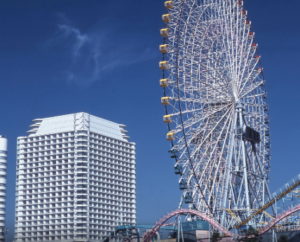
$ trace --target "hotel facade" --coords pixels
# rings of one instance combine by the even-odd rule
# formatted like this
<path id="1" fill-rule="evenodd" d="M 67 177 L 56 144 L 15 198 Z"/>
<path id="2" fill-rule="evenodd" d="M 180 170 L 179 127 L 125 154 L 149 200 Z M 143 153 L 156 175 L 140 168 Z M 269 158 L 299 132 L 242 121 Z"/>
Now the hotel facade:
<path id="1" fill-rule="evenodd" d="M 3 136 L 0 135 L 0 242 L 4 242 L 5 241 L 5 237 L 6 231 L 5 222 L 6 194 L 6 186 L 7 166 L 7 139 Z"/>
<path id="2" fill-rule="evenodd" d="M 36 241 L 100 241 L 119 224 L 136 224 L 136 180 L 135 143 L 128 141 L 126 126 L 96 117 L 86 113 L 77 113 L 68 115 L 39 119 L 34 119 L 27 136 L 18 137 L 17 148 L 16 206 L 15 225 L 15 242 Z"/>

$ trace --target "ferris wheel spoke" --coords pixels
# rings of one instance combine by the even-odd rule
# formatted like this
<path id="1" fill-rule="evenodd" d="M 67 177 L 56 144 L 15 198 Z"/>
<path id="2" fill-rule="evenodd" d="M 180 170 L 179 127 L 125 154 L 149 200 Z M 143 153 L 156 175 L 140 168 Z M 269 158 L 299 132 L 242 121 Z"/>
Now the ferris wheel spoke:
<path id="1" fill-rule="evenodd" d="M 243 87 L 240 91 L 240 97 L 242 98 L 246 96 L 248 97 L 249 94 L 255 90 L 256 90 L 261 86 L 265 84 L 265 82 L 266 81 L 263 80 L 259 81 L 252 86 L 248 86 L 247 89 L 249 90 L 243 90 L 247 87 L 243 86 Z"/>
<path id="2" fill-rule="evenodd" d="M 213 110 L 213 112 L 211 113 L 206 113 L 204 117 L 198 118 L 197 115 L 193 122 L 189 119 L 186 120 L 184 124 L 186 128 L 187 129 L 203 120 L 207 120 L 211 117 L 222 111 L 226 110 L 233 104 L 229 104 L 217 110 Z M 181 125 L 182 124 L 177 124 L 175 129 L 173 130 L 176 134 L 177 133 L 182 131 L 180 127 Z M 179 112 L 176 116 L 179 116 L 180 114 Z M 175 114 L 173 115 L 174 117 L 175 115 Z M 190 112 L 185 112 L 188 113 Z"/>
<path id="3" fill-rule="evenodd" d="M 221 167 L 222 158 L 223 159 L 224 159 L 223 155 L 224 153 L 224 149 L 228 146 L 224 144 L 220 153 L 219 158 L 216 165 L 217 165 L 215 170 L 219 172 L 214 176 L 213 181 L 212 187 L 215 187 L 216 189 L 216 193 L 218 193 L 221 188 L 222 177 L 222 171 L 224 171 L 224 167 Z M 227 129 L 226 132 L 225 140 L 227 140 L 228 137 L 229 139 L 229 129 Z M 210 199 L 208 200 L 209 202 L 211 198 L 212 200 L 213 198 L 213 193 L 210 194 Z M 217 178 L 219 179 L 219 183 L 216 182 Z M 211 175 L 212 177 L 212 173 L 211 171 Z M 225 126 L 224 127 L 225 129 Z M 224 132 L 224 129 L 223 130 Z"/>
<path id="4" fill-rule="evenodd" d="M 210 88 L 221 95 L 221 94 L 224 95 L 224 94 L 221 90 L 224 88 L 222 87 L 226 87 L 227 90 L 228 85 L 224 83 L 222 84 L 224 85 L 220 85 L 216 87 L 214 87 L 214 85 L 209 82 L 205 82 L 207 83 L 202 83 L 206 88 Z M 193 76 L 192 77 L 191 73 L 184 72 L 186 77 L 192 78 Z M 217 77 L 213 77 L 211 81 L 214 79 L 217 80 L 219 79 Z M 203 71 L 203 73 L 207 72 L 209 75 L 209 72 L 207 71 Z M 178 84 L 181 86 L 182 86 L 182 84 Z M 227 97 L 229 98 L 230 96 L 228 95 Z"/>
<path id="5" fill-rule="evenodd" d="M 211 150 L 210 155 L 208 158 L 208 160 L 211 160 L 213 153 L 215 150 L 216 146 L 213 147 L 213 150 L 211 144 L 209 144 L 204 151 L 202 155 L 202 157 L 204 157 L 205 158 L 209 150 Z M 225 130 L 226 130 L 226 135 L 227 137 L 230 129 L 229 126 L 230 126 L 229 123 L 233 121 L 232 120 L 230 116 L 228 116 L 226 121 L 225 121 L 224 125 L 222 129 Z M 210 163 L 208 162 L 206 162 L 204 169 L 205 170 L 207 170 Z M 223 133 L 220 133 L 219 137 L 218 138 L 217 142 L 219 142 L 221 138 Z M 195 166 L 196 171 L 199 167 L 199 165 L 202 163 L 197 163 L 199 164 Z M 202 173 L 200 177 L 200 181 L 204 175 L 207 175 L 204 173 Z"/>
<path id="6" fill-rule="evenodd" d="M 243 91 L 243 89 L 251 84 L 254 79 L 256 83 L 257 82 L 263 81 L 263 80 L 259 78 L 261 70 L 258 67 L 257 69 L 257 65 L 253 65 L 247 74 L 245 74 L 244 81 L 239 83 L 240 89 L 239 87 L 239 91 L 240 95 Z"/>
<path id="7" fill-rule="evenodd" d="M 182 57 L 180 55 L 179 53 L 179 57 Z M 200 44 L 201 46 L 201 43 Z M 200 61 L 200 63 L 201 63 L 201 62 Z M 221 80 L 222 80 L 222 79 L 221 78 Z"/>
<path id="8" fill-rule="evenodd" d="M 191 155 L 194 156 L 196 151 L 197 153 L 202 146 L 208 139 L 212 133 L 216 128 L 217 127 L 218 127 L 223 120 L 223 119 L 228 118 L 230 118 L 226 115 L 230 115 L 230 113 L 231 109 L 229 107 L 228 109 L 222 116 L 214 126 L 204 138 L 202 142 L 199 145 L 194 151 Z"/>
<path id="9" fill-rule="evenodd" d="M 200 177 L 199 179 L 202 185 L 203 184 L 204 184 L 203 193 L 204 194 L 206 194 L 208 190 L 209 187 L 207 186 L 210 185 L 206 182 L 204 182 L 208 179 L 212 179 L 213 174 L 212 173 L 211 171 L 209 175 L 204 178 L 205 177 Z M 209 174 L 209 169 L 210 168 L 206 167 L 202 170 L 204 170 L 208 171 Z M 221 164 L 214 165 L 216 164 L 211 164 L 211 166 L 218 166 Z M 220 160 L 223 158 L 221 154 L 219 161 Z M 219 181 L 223 180 L 221 179 L 223 178 L 219 177 Z M 208 197 L 208 201 L 211 197 L 209 195 Z M 201 176 L 197 174 L 196 174 L 196 176 Z M 210 156 L 209 161 L 211 158 Z M 197 170 L 197 169 L 198 168 L 194 169 Z M 216 177 L 215 178 L 216 180 Z"/>

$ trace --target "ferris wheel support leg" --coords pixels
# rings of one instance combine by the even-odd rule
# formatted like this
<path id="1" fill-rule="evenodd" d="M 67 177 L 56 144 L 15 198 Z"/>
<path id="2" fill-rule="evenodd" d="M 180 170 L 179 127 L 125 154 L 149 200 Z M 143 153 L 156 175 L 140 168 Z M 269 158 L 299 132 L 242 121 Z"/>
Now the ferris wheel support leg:
<path id="1" fill-rule="evenodd" d="M 182 193 L 182 194 L 178 208 L 179 209 L 181 209 L 182 208 L 182 204 L 185 196 L 185 193 Z"/>
<path id="2" fill-rule="evenodd" d="M 232 127 L 231 131 L 230 146 L 229 160 L 227 162 L 226 171 L 225 184 L 223 192 L 223 194 L 222 209 L 227 207 L 226 206 L 228 197 L 228 192 L 230 176 L 230 171 L 232 163 L 233 152 L 234 146 L 234 142 L 235 132 L 237 120 L 237 112 L 235 111 Z M 221 225 L 224 227 L 226 227 L 226 223 L 225 219 L 226 215 L 226 210 L 223 210 L 221 221 Z"/>
<path id="3" fill-rule="evenodd" d="M 266 180 L 264 177 L 263 183 L 264 187 L 263 198 L 263 204 L 265 204 L 265 195 L 267 195 L 270 202 L 272 199 L 271 194 Z M 254 148 L 253 151 L 255 156 L 257 160 L 258 162 L 259 160 L 257 156 L 257 153 L 255 149 L 255 146 L 252 147 Z M 263 174 L 262 167 L 261 168 L 261 164 L 259 161 L 258 164 L 261 174 Z M 274 204 L 271 206 L 274 214 L 276 213 Z"/>
<path id="4" fill-rule="evenodd" d="M 272 242 L 277 242 L 277 236 L 276 235 L 275 228 L 273 228 L 272 231 Z"/>
<path id="5" fill-rule="evenodd" d="M 181 217 L 180 216 L 176 219 L 178 219 L 177 223 L 178 227 L 177 236 L 177 241 L 180 242 L 180 226 L 181 222 L 180 224 L 181 220 Z"/>
<path id="6" fill-rule="evenodd" d="M 265 180 L 267 192 L 269 199 L 270 202 L 272 199 L 270 191 L 268 186 L 266 182 Z M 274 205 L 274 204 L 270 207 L 272 207 L 272 210 L 274 214 L 276 214 L 277 217 L 277 209 Z"/>
<path id="7" fill-rule="evenodd" d="M 246 157 L 245 143 L 242 139 L 242 151 L 243 165 L 244 181 L 245 187 L 246 205 L 247 216 L 249 217 L 250 215 L 250 200 L 249 195 L 248 178 L 247 166 Z M 244 125 L 243 120 L 243 115 L 242 113 L 243 107 L 240 106 L 238 109 L 239 109 L 239 125 L 241 129 Z"/>

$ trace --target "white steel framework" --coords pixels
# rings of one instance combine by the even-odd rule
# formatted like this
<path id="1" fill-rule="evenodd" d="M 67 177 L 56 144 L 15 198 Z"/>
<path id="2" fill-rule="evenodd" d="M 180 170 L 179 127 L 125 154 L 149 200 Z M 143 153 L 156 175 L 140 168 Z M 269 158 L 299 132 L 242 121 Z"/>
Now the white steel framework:
<path id="1" fill-rule="evenodd" d="M 163 59 L 159 65 L 163 72 L 163 76 L 159 84 L 164 88 L 164 96 L 162 100 L 166 113 L 164 120 L 168 125 L 167 139 L 171 141 L 171 152 L 176 161 L 175 170 L 180 176 L 179 182 L 186 202 L 196 210 L 213 215 L 217 221 L 227 228 L 233 227 L 263 205 L 265 198 L 269 197 L 268 185 L 270 165 L 270 141 L 269 120 L 266 87 L 256 43 L 250 22 L 247 17 L 247 12 L 243 7 L 243 1 L 229 0 L 176 0 L 164 2 L 169 14 L 163 15 L 163 20 L 166 24 L 165 28 L 161 30 L 161 35 L 165 38 L 159 50 L 163 53 Z M 261 214 L 259 221 L 267 219 Z"/>

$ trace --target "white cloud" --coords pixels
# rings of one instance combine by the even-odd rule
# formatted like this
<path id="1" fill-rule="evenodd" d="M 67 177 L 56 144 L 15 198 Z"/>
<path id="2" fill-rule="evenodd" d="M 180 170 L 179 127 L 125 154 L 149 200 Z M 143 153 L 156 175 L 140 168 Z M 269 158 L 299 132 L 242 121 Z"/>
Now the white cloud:
<path id="1" fill-rule="evenodd" d="M 66 37 L 70 37 L 70 36 L 74 38 L 73 47 L 72 49 L 74 61 L 77 58 L 79 53 L 81 49 L 85 44 L 89 44 L 89 40 L 86 34 L 81 34 L 81 32 L 77 29 L 71 26 L 69 26 L 65 24 L 59 24 L 58 26 L 59 28 L 65 36 Z"/>
<path id="2" fill-rule="evenodd" d="M 148 49 L 141 51 L 142 47 L 137 44 L 130 41 L 123 41 L 126 37 L 120 35 L 117 29 L 114 32 L 113 28 L 105 29 L 99 27 L 85 33 L 68 20 L 65 15 L 60 14 L 59 16 L 61 21 L 58 25 L 58 35 L 52 40 L 50 45 L 59 46 L 62 51 L 61 55 L 65 55 L 67 58 L 65 66 L 63 68 L 64 78 L 70 83 L 74 83 L 80 86 L 88 86 L 97 81 L 101 81 L 101 74 L 105 72 L 111 71 L 122 66 L 131 65 L 137 62 L 142 62 L 153 58 L 156 56 L 155 51 Z M 135 39 L 131 37 L 130 40 Z"/>

